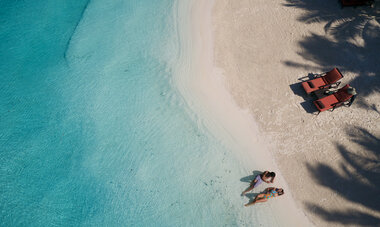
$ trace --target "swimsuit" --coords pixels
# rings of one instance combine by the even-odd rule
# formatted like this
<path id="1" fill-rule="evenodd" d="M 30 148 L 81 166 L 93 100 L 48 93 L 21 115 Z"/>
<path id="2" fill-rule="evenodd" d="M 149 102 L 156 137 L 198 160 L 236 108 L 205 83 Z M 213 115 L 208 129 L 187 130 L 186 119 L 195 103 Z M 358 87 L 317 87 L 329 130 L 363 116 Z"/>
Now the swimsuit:
<path id="1" fill-rule="evenodd" d="M 257 181 L 254 185 L 254 187 L 256 187 L 262 183 L 263 181 L 261 178 L 261 174 L 257 176 L 256 176 L 255 180 Z"/>
<path id="2" fill-rule="evenodd" d="M 268 198 L 275 197 L 275 194 L 278 193 L 275 189 L 273 190 L 272 190 L 263 196 L 268 199 Z"/>

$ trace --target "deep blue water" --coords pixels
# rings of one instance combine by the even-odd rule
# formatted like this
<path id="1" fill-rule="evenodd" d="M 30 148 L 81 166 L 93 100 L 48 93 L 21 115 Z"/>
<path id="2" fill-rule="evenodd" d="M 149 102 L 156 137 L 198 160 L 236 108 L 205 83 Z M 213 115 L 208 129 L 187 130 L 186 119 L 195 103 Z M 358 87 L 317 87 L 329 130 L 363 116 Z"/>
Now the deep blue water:
<path id="1" fill-rule="evenodd" d="M 111 226 L 216 226 L 249 224 L 255 220 L 243 220 L 240 211 L 242 204 L 231 197 L 232 192 L 236 198 L 242 189 L 236 186 L 241 176 L 236 157 L 205 129 L 199 128 L 181 96 L 171 83 L 172 69 L 167 59 L 175 57 L 179 50 L 178 39 L 173 23 L 173 13 L 174 1 L 167 0 L 105 1 L 62 0 L 56 1 L 11 1 L 1 0 L 0 5 L 0 208 L 1 226 L 76 226 L 80 225 Z"/>

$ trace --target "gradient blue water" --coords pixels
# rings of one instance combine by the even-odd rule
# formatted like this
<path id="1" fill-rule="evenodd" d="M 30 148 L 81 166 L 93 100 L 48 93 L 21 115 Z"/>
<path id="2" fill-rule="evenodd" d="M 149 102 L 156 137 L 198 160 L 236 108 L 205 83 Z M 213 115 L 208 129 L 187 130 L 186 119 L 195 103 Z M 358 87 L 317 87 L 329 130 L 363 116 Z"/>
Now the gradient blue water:
<path id="1" fill-rule="evenodd" d="M 238 214 L 242 202 L 232 202 L 228 192 L 240 193 L 233 186 L 242 176 L 234 170 L 238 162 L 233 155 L 205 130 L 198 127 L 181 97 L 170 82 L 172 75 L 167 59 L 178 52 L 172 14 L 174 2 L 169 0 L 103 1 L 72 0 L 60 1 L 4 1 L 0 2 L 0 170 L 0 217 L 2 226 L 75 226 L 82 225 L 105 226 L 216 226 L 246 224 L 253 220 L 241 220 Z"/>

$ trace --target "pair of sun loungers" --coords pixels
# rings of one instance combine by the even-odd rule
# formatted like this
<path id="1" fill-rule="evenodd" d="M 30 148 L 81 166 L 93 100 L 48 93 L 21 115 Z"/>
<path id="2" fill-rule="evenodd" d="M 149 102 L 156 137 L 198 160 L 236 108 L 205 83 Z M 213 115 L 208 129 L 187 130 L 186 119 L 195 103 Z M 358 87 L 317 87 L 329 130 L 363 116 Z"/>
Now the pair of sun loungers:
<path id="1" fill-rule="evenodd" d="M 333 92 L 332 92 L 327 89 L 336 88 L 340 85 L 340 81 L 343 77 L 342 73 L 340 72 L 338 68 L 334 68 L 334 69 L 324 74 L 319 74 L 315 75 L 315 78 L 307 81 L 302 82 L 302 86 L 308 95 L 315 93 L 319 98 L 313 102 L 320 113 L 324 111 L 329 110 L 333 111 L 337 107 L 345 105 L 349 105 L 352 103 L 354 94 L 352 91 L 353 88 L 348 84 L 341 88 Z"/>

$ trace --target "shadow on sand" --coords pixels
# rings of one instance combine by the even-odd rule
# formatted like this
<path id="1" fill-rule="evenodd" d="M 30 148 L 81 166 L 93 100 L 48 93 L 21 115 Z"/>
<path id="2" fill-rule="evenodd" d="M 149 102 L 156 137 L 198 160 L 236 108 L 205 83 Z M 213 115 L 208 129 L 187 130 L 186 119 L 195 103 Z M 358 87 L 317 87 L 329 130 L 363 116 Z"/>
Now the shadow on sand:
<path id="1" fill-rule="evenodd" d="M 356 88 L 359 95 L 355 101 L 355 105 L 379 112 L 375 105 L 367 102 L 365 98 L 373 93 L 380 93 L 380 64 L 377 62 L 380 57 L 380 1 L 376 2 L 373 8 L 366 6 L 341 8 L 339 1 L 325 0 L 286 0 L 285 6 L 302 9 L 305 12 L 297 20 L 306 24 L 319 23 L 325 23 L 324 28 L 326 35 L 322 35 L 311 33 L 298 43 L 303 51 L 298 53 L 302 57 L 306 60 L 311 61 L 324 68 L 320 71 L 326 71 L 332 68 L 337 67 L 343 71 L 348 71 L 358 75 L 351 81 L 344 81 Z M 306 68 L 314 68 L 314 65 L 305 65 L 289 60 L 283 63 L 291 67 Z"/>
<path id="2" fill-rule="evenodd" d="M 314 177 L 319 184 L 331 190 L 339 196 L 354 203 L 359 204 L 376 212 L 380 212 L 380 136 L 376 136 L 364 129 L 359 127 L 347 128 L 347 133 L 354 142 L 365 151 L 359 154 L 352 148 L 348 148 L 338 143 L 336 145 L 343 159 L 339 165 L 329 166 L 325 164 L 321 163 L 314 165 L 307 163 L 306 165 L 312 177 Z M 305 203 L 309 210 L 317 214 L 327 221 L 341 224 L 362 225 L 376 225 L 380 223 L 380 216 L 375 216 L 357 209 L 347 209 L 343 208 L 338 210 L 327 210 L 317 204 Z"/>
<path id="3" fill-rule="evenodd" d="M 257 175 L 261 174 L 262 173 L 264 172 L 262 171 L 260 171 L 256 170 L 252 172 L 252 175 L 247 176 L 240 179 L 241 182 L 245 182 L 249 183 L 253 181 Z"/>
<path id="4" fill-rule="evenodd" d="M 263 192 L 258 192 L 260 193 L 248 193 L 244 195 L 248 198 L 249 198 L 249 201 L 246 203 L 250 203 L 254 201 L 255 197 L 261 193 Z"/>
<path id="5" fill-rule="evenodd" d="M 252 172 L 252 175 L 247 176 L 240 179 L 241 182 L 245 182 L 250 184 L 256 177 L 258 175 L 264 172 L 256 170 Z M 249 202 L 253 201 L 253 199 L 260 193 L 254 193 L 250 192 L 252 193 L 246 193 L 245 196 L 249 198 Z M 249 184 L 245 190 L 247 190 L 250 186 Z"/>
<path id="6" fill-rule="evenodd" d="M 314 63 L 313 65 L 301 64 L 290 59 L 283 62 L 286 66 L 307 69 L 319 67 L 324 71 L 337 67 L 343 71 L 350 72 L 357 76 L 352 81 L 343 81 L 355 87 L 359 95 L 354 104 L 359 107 L 380 113 L 375 104 L 366 102 L 366 98 L 372 94 L 380 92 L 380 66 L 379 62 L 380 56 L 380 1 L 376 1 L 373 8 L 366 6 L 341 8 L 339 1 L 331 0 L 287 0 L 283 6 L 297 8 L 303 10 L 302 14 L 297 20 L 306 24 L 323 23 L 325 34 L 311 33 L 298 42 L 302 52 L 298 52 L 299 56 L 308 61 Z M 380 137 L 372 134 L 365 129 L 357 127 L 347 129 L 347 135 L 366 152 L 358 154 L 353 148 L 344 146 L 338 143 L 336 145 L 343 159 L 340 165 L 329 166 L 322 163 L 316 165 L 306 164 L 311 175 L 323 186 L 330 189 L 339 196 L 379 213 L 380 211 Z M 370 225 L 374 226 L 380 224 L 380 215 L 374 215 L 358 209 L 350 209 L 328 210 L 316 204 L 307 203 L 307 207 L 313 212 L 330 222 L 337 224 Z M 295 94 L 300 91 L 296 86 Z"/>
<path id="7" fill-rule="evenodd" d="M 304 99 L 304 101 L 300 103 L 300 104 L 306 112 L 310 114 L 314 114 L 314 115 L 318 112 L 316 107 L 313 104 L 313 97 L 310 96 L 306 94 L 301 85 L 302 81 L 301 82 L 293 84 L 290 85 L 290 89 L 292 90 L 295 95 L 300 96 Z"/>

